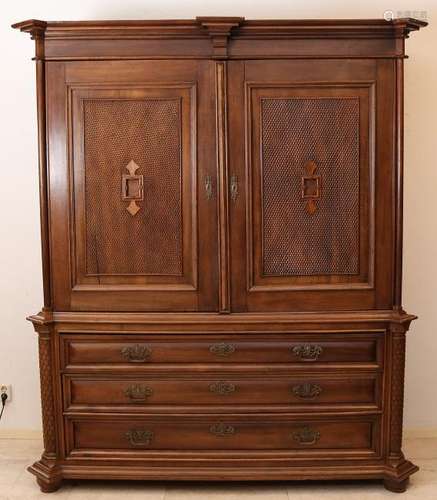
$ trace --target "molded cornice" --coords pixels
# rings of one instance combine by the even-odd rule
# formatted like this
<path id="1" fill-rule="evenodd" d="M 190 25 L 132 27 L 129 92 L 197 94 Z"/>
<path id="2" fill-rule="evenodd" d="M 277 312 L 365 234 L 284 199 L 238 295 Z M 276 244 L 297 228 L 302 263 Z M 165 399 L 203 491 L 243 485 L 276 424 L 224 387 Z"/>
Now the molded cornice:
<path id="1" fill-rule="evenodd" d="M 401 58 L 405 56 L 403 40 L 412 32 L 426 26 L 426 22 L 413 19 L 396 19 L 388 22 L 383 19 L 370 20 L 248 20 L 238 17 L 199 17 L 195 20 L 117 21 L 77 21 L 47 22 L 36 20 L 29 20 L 14 24 L 13 28 L 30 33 L 32 38 L 36 40 L 36 59 L 54 60 L 145 59 L 162 58 L 207 59 L 330 58 Z M 349 43 L 353 38 L 354 44 Z M 103 44 L 104 39 L 109 43 Z"/>
<path id="2" fill-rule="evenodd" d="M 160 37 L 181 38 L 189 37 L 200 38 L 207 36 L 216 37 L 228 36 L 237 37 L 257 37 L 324 38 L 339 38 L 356 36 L 366 38 L 380 38 L 407 37 L 409 33 L 426 26 L 427 22 L 411 18 L 397 19 L 386 21 L 382 19 L 362 20 L 322 20 L 245 20 L 241 17 L 199 17 L 194 20 L 169 20 L 149 21 L 145 20 L 109 21 L 75 21 L 47 22 L 33 19 L 13 24 L 12 27 L 31 34 L 32 39 L 43 35 L 47 38 L 103 38 Z"/>

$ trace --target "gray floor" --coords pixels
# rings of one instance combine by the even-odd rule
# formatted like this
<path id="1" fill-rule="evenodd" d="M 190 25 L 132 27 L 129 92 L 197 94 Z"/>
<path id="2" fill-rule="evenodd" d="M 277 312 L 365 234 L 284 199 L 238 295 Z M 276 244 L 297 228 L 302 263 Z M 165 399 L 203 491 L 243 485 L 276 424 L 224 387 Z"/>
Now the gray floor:
<path id="1" fill-rule="evenodd" d="M 323 483 L 240 483 L 236 484 L 180 483 L 156 483 L 152 484 L 133 482 L 67 482 L 58 492 L 48 495 L 40 493 L 33 477 L 25 470 L 27 465 L 36 459 L 40 453 L 42 443 L 38 440 L 22 440 L 0 439 L 0 500 L 22 500 L 42 498 L 49 499 L 53 498 L 90 500 L 97 499 L 185 500 L 309 500 L 314 499 L 351 500 L 403 499 L 437 500 L 437 439 L 406 439 L 404 449 L 409 458 L 420 466 L 421 470 L 412 477 L 410 486 L 406 493 L 399 495 L 385 491 L 381 484 L 373 482 Z"/>

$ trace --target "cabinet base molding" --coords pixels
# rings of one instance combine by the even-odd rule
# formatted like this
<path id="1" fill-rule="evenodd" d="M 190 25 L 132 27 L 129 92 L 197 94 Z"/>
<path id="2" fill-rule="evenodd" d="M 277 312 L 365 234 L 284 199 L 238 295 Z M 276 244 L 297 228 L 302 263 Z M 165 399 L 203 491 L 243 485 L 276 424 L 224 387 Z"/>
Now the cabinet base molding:
<path id="1" fill-rule="evenodd" d="M 294 481 L 347 480 L 375 480 L 382 479 L 385 489 L 396 492 L 404 492 L 408 484 L 410 475 L 417 471 L 418 467 L 407 460 L 401 470 L 395 471 L 382 465 L 364 465 L 358 464 L 354 466 L 347 465 L 337 466 L 311 466 L 275 467 L 270 468 L 253 466 L 241 467 L 216 467 L 210 466 L 200 467 L 194 464 L 190 467 L 156 467 L 132 465 L 127 466 L 119 465 L 113 466 L 89 464 L 75 465 L 64 465 L 51 469 L 40 461 L 31 466 L 27 469 L 36 476 L 38 484 L 43 492 L 53 492 L 59 489 L 63 479 L 118 480 L 136 480 L 195 481 L 216 481 L 220 480 L 233 481 L 257 481 L 280 480 Z"/>

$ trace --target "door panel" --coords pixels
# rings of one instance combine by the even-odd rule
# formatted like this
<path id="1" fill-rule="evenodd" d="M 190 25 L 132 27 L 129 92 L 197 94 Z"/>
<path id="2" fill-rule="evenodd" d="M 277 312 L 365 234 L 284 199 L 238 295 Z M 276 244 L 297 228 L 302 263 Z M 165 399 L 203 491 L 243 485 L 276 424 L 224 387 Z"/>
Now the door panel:
<path id="1" fill-rule="evenodd" d="M 194 290 L 196 286 L 196 219 L 191 212 L 196 200 L 191 172 L 194 166 L 190 133 L 195 124 L 190 123 L 195 103 L 192 87 L 168 88 L 161 86 L 141 89 L 72 89 L 73 117 L 78 119 L 73 122 L 74 150 L 75 215 L 76 221 L 76 283 L 113 284 L 181 284 Z"/>
<path id="2" fill-rule="evenodd" d="M 52 84 L 66 86 L 68 112 L 66 121 L 69 149 L 68 174 L 73 193 L 70 200 L 70 286 L 64 282 L 63 293 L 58 294 L 59 303 L 65 302 L 74 310 L 217 310 L 217 243 L 211 234 L 217 235 L 216 198 L 201 190 L 206 182 L 216 186 L 215 165 L 207 161 L 215 152 L 215 127 L 204 123 L 203 113 L 214 112 L 213 90 L 208 62 L 186 62 L 183 68 L 174 68 L 165 61 L 146 62 L 137 61 L 133 64 L 97 62 L 95 69 L 84 63 L 68 63 L 65 81 L 54 80 Z M 54 273 L 57 280 L 67 280 L 61 268 L 54 264 Z M 209 225 L 200 224 L 203 217 L 208 217 Z M 208 274 L 208 280 L 200 278 L 204 272 Z M 131 77 L 126 81 L 126 71 Z"/>
<path id="3" fill-rule="evenodd" d="M 390 156 L 390 141 L 377 151 L 375 147 L 375 124 L 390 129 L 383 116 L 384 110 L 376 107 L 377 80 L 387 78 L 374 63 L 349 61 L 344 63 L 325 62 L 316 66 L 310 61 L 242 62 L 231 63 L 229 96 L 231 174 L 244 181 L 245 193 L 231 204 L 231 266 L 234 279 L 232 297 L 234 310 L 276 310 L 365 309 L 388 303 L 390 286 L 387 273 L 376 283 L 375 262 L 390 267 L 391 252 L 386 240 L 376 247 L 376 219 L 380 227 L 390 227 L 390 209 L 386 212 L 374 202 L 377 197 L 390 190 L 391 174 L 375 183 L 375 163 Z M 392 102 L 389 82 L 384 82 L 381 88 L 389 108 Z M 239 145 L 232 139 L 240 134 L 245 137 L 244 154 Z M 236 104 L 245 100 L 245 110 Z"/>

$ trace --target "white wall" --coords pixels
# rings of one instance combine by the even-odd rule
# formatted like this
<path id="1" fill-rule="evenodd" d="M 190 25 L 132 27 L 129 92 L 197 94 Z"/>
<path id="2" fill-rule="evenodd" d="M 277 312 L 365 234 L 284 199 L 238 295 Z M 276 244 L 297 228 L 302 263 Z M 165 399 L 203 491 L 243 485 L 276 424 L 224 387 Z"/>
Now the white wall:
<path id="1" fill-rule="evenodd" d="M 385 9 L 419 11 L 426 10 L 431 26 L 407 40 L 407 51 L 411 58 L 406 62 L 405 215 L 404 305 L 407 311 L 418 314 L 420 318 L 412 327 L 408 342 L 405 417 L 407 427 L 437 427 L 437 337 L 435 333 L 437 286 L 437 221 L 432 203 L 437 197 L 436 131 L 437 109 L 437 29 L 432 25 L 437 13 L 437 2 L 430 0 L 398 0 L 394 6 L 377 0 L 354 2 L 335 0 L 221 0 L 216 2 L 200 0 L 99 0 L 64 2 L 57 0 L 16 0 L 1 2 L 0 45 L 2 52 L 0 90 L 0 153 L 2 157 L 0 184 L 0 325 L 0 382 L 13 384 L 13 400 L 7 408 L 0 426 L 0 432 L 5 429 L 40 429 L 39 378 L 37 368 L 37 342 L 32 326 L 24 320 L 25 316 L 38 311 L 42 303 L 40 257 L 34 64 L 30 60 L 35 50 L 29 36 L 10 29 L 11 23 L 31 18 L 50 20 L 188 18 L 203 15 L 228 15 L 254 18 L 381 18 Z"/>

